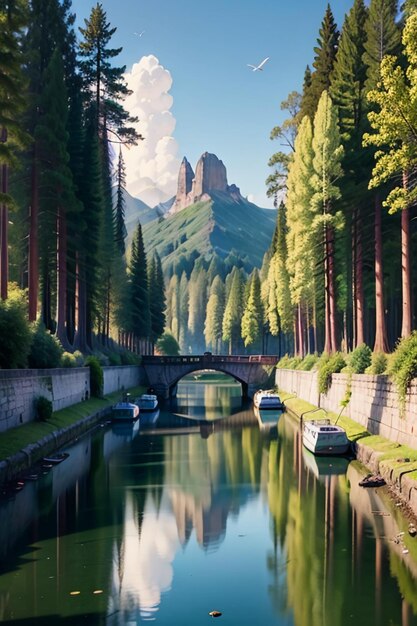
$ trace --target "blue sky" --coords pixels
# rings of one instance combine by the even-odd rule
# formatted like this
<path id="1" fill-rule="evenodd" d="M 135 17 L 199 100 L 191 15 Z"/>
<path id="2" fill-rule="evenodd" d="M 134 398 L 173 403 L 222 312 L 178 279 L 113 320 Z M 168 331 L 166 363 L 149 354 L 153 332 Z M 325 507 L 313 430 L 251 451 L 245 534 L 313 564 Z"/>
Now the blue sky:
<path id="1" fill-rule="evenodd" d="M 186 156 L 193 166 L 204 151 L 213 152 L 223 161 L 227 169 L 229 182 L 239 186 L 243 195 L 253 195 L 257 204 L 267 207 L 265 180 L 269 173 L 267 163 L 271 154 L 281 147 L 269 139 L 271 128 L 285 119 L 279 105 L 292 90 L 301 90 L 306 65 L 312 63 L 318 33 L 328 0 L 101 0 L 111 26 L 118 27 L 111 43 L 124 49 L 116 61 L 129 69 L 144 56 L 153 54 L 171 74 L 173 83 L 169 92 L 173 98 L 171 112 L 177 122 L 173 135 L 178 145 L 178 158 Z M 89 0 L 73 0 L 73 10 L 77 15 L 77 25 L 81 24 L 96 3 Z M 337 0 L 331 4 L 335 18 L 340 29 L 353 0 Z M 271 57 L 263 72 L 251 72 L 248 63 L 257 64 L 267 56 Z M 140 38 L 133 33 L 145 31 Z"/>

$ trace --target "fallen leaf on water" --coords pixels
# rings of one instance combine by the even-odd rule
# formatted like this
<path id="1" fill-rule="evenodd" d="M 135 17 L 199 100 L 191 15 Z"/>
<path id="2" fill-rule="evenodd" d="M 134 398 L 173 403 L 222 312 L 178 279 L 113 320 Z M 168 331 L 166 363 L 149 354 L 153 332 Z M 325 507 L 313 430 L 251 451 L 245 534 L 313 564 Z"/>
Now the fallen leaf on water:
<path id="1" fill-rule="evenodd" d="M 103 592 L 103 590 L 95 590 L 94 589 L 93 594 L 97 595 L 98 594 L 102 594 Z"/>
<path id="2" fill-rule="evenodd" d="M 72 591 L 71 590 L 70 595 L 78 595 L 82 592 L 78 591 Z"/>
<path id="3" fill-rule="evenodd" d="M 209 611 L 209 615 L 213 617 L 219 617 L 223 614 L 221 612 L 214 610 L 210 612 Z"/>

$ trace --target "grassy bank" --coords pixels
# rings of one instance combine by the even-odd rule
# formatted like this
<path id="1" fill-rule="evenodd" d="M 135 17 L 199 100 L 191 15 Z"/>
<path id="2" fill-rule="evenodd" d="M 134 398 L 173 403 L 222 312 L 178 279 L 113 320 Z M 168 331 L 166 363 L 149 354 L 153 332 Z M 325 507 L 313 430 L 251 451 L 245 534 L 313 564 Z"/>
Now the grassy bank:
<path id="1" fill-rule="evenodd" d="M 88 400 L 57 411 L 53 413 L 50 419 L 44 422 L 36 421 L 11 429 L 6 432 L 0 434 L 0 461 L 20 451 L 28 445 L 36 442 L 52 432 L 66 427 L 113 404 L 119 400 L 122 392 L 118 391 L 101 398 L 91 398 Z M 139 386 L 128 390 L 132 397 L 139 395 L 145 391 L 144 387 Z"/>
<path id="2" fill-rule="evenodd" d="M 381 470 L 383 469 L 390 474 L 391 470 L 394 479 L 402 473 L 406 472 L 410 478 L 417 479 L 417 450 L 409 447 L 389 440 L 379 435 L 372 435 L 362 426 L 350 418 L 341 415 L 338 420 L 338 424 L 346 430 L 348 438 L 352 441 L 363 444 L 377 454 Z M 303 413 L 307 411 L 311 411 L 318 408 L 299 398 L 294 398 L 291 393 L 279 392 L 289 410 L 300 418 Z M 334 423 L 338 417 L 335 413 L 323 410 L 304 415 L 305 419 L 323 418 L 327 417 Z"/>

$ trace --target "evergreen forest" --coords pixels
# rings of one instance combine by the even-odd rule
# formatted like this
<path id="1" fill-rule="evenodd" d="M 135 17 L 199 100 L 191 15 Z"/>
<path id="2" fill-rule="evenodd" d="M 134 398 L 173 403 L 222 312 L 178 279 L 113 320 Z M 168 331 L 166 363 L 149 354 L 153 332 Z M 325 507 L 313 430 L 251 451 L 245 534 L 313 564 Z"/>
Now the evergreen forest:
<path id="1" fill-rule="evenodd" d="M 116 63 L 122 48 L 111 47 L 115 31 L 100 3 L 94 5 L 82 28 L 76 28 L 70 0 L 0 0 L 0 367 L 38 367 L 75 363 L 74 354 L 98 353 L 115 362 L 128 362 L 133 354 L 168 353 L 287 353 L 302 357 L 316 353 L 350 352 L 365 344 L 377 354 L 391 352 L 399 339 L 411 336 L 416 326 L 417 292 L 413 287 L 417 257 L 411 253 L 416 244 L 417 100 L 417 1 L 407 0 L 400 7 L 396 0 L 355 0 L 339 27 L 328 4 L 313 53 L 313 62 L 300 77 L 301 92 L 292 91 L 281 105 L 286 119 L 271 130 L 271 139 L 285 147 L 271 156 L 267 189 L 278 211 L 275 232 L 261 267 L 254 267 L 231 250 L 223 257 L 194 250 L 164 272 L 163 261 L 154 249 L 146 250 L 140 221 L 128 241 L 125 223 L 125 166 L 121 149 L 142 141 L 123 102 L 129 93 L 124 77 L 126 68 Z M 51 358 L 45 363 L 39 363 L 40 346 L 48 345 Z"/>

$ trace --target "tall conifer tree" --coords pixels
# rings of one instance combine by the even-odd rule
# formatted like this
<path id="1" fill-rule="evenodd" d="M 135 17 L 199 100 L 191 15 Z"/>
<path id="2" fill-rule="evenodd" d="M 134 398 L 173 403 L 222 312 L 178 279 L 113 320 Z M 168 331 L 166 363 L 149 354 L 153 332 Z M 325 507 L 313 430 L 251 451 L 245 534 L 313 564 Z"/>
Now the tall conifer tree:
<path id="1" fill-rule="evenodd" d="M 24 81 L 22 71 L 23 60 L 21 43 L 23 30 L 27 24 L 27 2 L 23 0 L 1 0 L 0 5 L 0 38 L 1 42 L 0 65 L 0 299 L 6 299 L 8 295 L 9 263 L 9 239 L 8 235 L 9 209 L 13 205 L 9 190 L 9 167 L 16 165 L 16 152 L 23 147 L 26 137 L 21 124 L 20 115 L 25 106 L 24 89 Z"/>
<path id="2" fill-rule="evenodd" d="M 314 49 L 315 56 L 313 63 L 314 70 L 311 76 L 311 85 L 307 87 L 306 80 L 301 109 L 301 116 L 308 115 L 313 120 L 322 92 L 329 90 L 331 83 L 331 77 L 334 65 L 338 44 L 339 34 L 330 5 L 328 3 L 325 13 L 319 32 L 319 36 L 317 40 L 317 45 Z"/>

